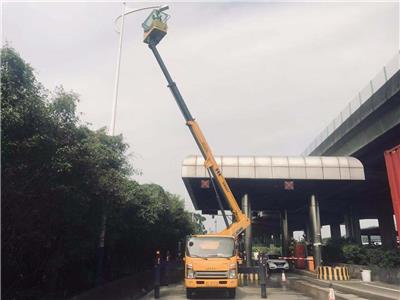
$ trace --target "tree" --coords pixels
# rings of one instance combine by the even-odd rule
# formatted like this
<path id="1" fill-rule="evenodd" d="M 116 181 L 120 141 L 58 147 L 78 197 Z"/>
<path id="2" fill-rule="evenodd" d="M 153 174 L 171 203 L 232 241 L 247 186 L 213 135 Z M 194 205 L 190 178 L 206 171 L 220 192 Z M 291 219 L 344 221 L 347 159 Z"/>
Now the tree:
<path id="1" fill-rule="evenodd" d="M 194 229 L 194 233 L 197 234 L 204 234 L 207 232 L 205 226 L 204 227 L 204 223 L 206 220 L 207 219 L 200 214 L 196 213 L 193 214 Z"/>
<path id="2" fill-rule="evenodd" d="M 2 278 L 4 299 L 28 299 L 65 298 L 93 286 L 94 279 L 96 251 L 103 213 L 106 209 L 108 231 L 106 237 L 106 279 L 111 280 L 129 273 L 134 273 L 151 265 L 153 253 L 155 248 L 171 249 L 188 234 L 192 232 L 193 226 L 180 198 L 165 191 L 158 185 L 140 185 L 129 177 L 135 170 L 128 160 L 128 146 L 121 136 L 108 136 L 104 127 L 95 131 L 88 128 L 80 119 L 76 110 L 79 96 L 71 91 L 65 91 L 61 86 L 51 94 L 36 80 L 32 67 L 23 60 L 14 49 L 6 47 L 1 50 L 1 88 L 2 188 Z"/>

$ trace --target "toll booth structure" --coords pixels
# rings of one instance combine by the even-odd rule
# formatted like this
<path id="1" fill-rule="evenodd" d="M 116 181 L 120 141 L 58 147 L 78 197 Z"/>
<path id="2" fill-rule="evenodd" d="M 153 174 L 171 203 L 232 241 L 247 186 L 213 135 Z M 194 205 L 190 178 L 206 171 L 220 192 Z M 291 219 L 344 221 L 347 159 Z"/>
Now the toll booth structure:
<path id="1" fill-rule="evenodd" d="M 252 226 L 264 222 L 266 231 L 273 230 L 275 235 L 280 235 L 282 240 L 282 255 L 288 255 L 289 237 L 293 231 L 302 230 L 307 233 L 306 238 L 312 247 L 316 267 L 321 264 L 321 248 L 322 244 L 321 231 L 321 225 L 331 225 L 331 232 L 340 236 L 340 224 L 346 224 L 347 234 L 355 239 L 362 239 L 359 227 L 360 208 L 363 202 L 361 194 L 365 178 L 363 164 L 354 157 L 281 156 L 215 156 L 216 160 L 228 182 L 236 198 L 241 200 L 242 209 L 252 220 L 252 225 L 245 232 L 245 245 L 247 262 L 251 260 Z M 195 208 L 205 214 L 217 214 L 219 209 L 216 198 L 215 192 L 211 187 L 204 163 L 204 159 L 200 156 L 193 155 L 185 158 L 182 164 L 182 178 Z M 274 218 L 268 218 L 269 212 L 279 213 L 279 226 L 273 226 Z M 224 209 L 229 209 L 224 202 Z"/>

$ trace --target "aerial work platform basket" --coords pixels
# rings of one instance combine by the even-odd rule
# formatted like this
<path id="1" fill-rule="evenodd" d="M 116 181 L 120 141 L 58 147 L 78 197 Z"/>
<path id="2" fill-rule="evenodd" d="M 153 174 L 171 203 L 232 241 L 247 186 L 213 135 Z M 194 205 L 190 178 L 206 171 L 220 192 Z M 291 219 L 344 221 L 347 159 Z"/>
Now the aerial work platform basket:
<path id="1" fill-rule="evenodd" d="M 150 44 L 150 42 L 155 44 L 155 45 L 159 43 L 164 36 L 166 35 L 167 31 L 167 20 L 169 19 L 169 15 L 158 9 L 154 9 L 142 24 L 144 31 L 144 43 Z"/>

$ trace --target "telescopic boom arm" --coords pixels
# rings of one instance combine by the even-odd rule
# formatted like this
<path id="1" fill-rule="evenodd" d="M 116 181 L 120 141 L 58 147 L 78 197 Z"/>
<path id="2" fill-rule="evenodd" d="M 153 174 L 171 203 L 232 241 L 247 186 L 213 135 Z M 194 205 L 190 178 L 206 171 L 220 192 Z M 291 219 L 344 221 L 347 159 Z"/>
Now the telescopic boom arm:
<path id="1" fill-rule="evenodd" d="M 205 160 L 205 168 L 210 171 L 224 197 L 229 205 L 235 220 L 230 226 L 218 234 L 231 235 L 236 237 L 250 225 L 250 220 L 241 210 L 222 173 L 202 132 L 198 124 L 192 116 L 176 84 L 172 79 L 157 49 L 155 44 L 150 42 L 149 47 L 152 51 L 168 83 L 168 85 L 185 119 L 186 123 L 190 130 Z"/>
<path id="2" fill-rule="evenodd" d="M 153 53 L 168 83 L 168 85 L 175 100 L 185 119 L 186 123 L 190 130 L 205 160 L 205 167 L 215 181 L 221 193 L 227 202 L 231 210 L 234 217 L 234 220 L 230 226 L 226 221 L 227 228 L 218 233 L 222 235 L 230 235 L 236 237 L 250 225 L 250 220 L 241 210 L 222 173 L 202 132 L 198 124 L 192 116 L 176 84 L 172 79 L 156 47 L 156 46 L 166 33 L 166 24 L 161 24 L 156 21 L 156 25 L 145 34 L 145 41 Z"/>

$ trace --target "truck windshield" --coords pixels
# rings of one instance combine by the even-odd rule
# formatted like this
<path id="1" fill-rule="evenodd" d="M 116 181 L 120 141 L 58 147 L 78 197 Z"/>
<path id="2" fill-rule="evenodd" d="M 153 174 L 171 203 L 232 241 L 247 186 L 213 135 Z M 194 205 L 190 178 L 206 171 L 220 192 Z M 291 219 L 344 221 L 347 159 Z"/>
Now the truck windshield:
<path id="1" fill-rule="evenodd" d="M 233 238 L 225 237 L 191 237 L 187 240 L 186 251 L 186 255 L 193 257 L 201 257 L 205 258 L 214 257 L 221 257 L 228 258 L 234 256 L 235 251 L 234 246 L 234 242 Z"/>

